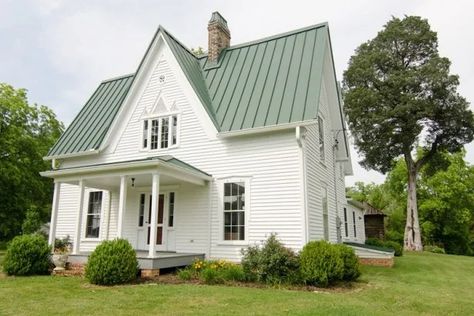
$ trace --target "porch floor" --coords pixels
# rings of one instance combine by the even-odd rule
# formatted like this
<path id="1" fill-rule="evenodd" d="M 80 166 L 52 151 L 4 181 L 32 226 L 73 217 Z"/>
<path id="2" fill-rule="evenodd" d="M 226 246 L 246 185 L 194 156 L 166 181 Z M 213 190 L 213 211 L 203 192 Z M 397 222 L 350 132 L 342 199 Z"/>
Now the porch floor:
<path id="1" fill-rule="evenodd" d="M 154 258 L 148 258 L 148 251 L 140 250 L 136 250 L 136 253 L 139 266 L 140 269 L 160 269 L 178 267 L 189 265 L 193 263 L 197 259 L 204 259 L 205 254 L 201 253 L 183 253 L 171 252 L 157 251 Z M 85 264 L 91 252 L 82 252 L 82 253 L 75 255 L 70 254 L 68 257 L 68 262 L 72 264 Z"/>

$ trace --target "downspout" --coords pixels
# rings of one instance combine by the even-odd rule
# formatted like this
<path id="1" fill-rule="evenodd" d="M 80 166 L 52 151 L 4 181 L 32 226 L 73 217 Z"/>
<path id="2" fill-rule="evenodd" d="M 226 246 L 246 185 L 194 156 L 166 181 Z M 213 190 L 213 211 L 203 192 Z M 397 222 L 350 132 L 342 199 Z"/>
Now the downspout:
<path id="1" fill-rule="evenodd" d="M 302 214 L 303 220 L 303 230 L 302 234 L 303 240 L 302 247 L 309 241 L 309 235 L 308 214 L 307 191 L 306 161 L 306 149 L 304 140 L 306 132 L 306 128 L 298 125 L 295 129 L 295 133 L 296 141 L 298 145 L 299 149 L 300 165 L 300 177 L 302 186 L 301 191 Z"/>
<path id="2" fill-rule="evenodd" d="M 334 142 L 334 143 L 332 147 L 333 151 L 333 172 L 334 180 L 333 178 L 334 184 L 335 203 L 336 209 L 336 225 L 337 243 L 341 243 L 342 241 L 341 224 L 341 220 L 339 214 L 338 196 L 337 183 L 337 176 L 336 174 L 337 170 L 336 166 L 337 160 L 336 158 L 338 146 L 338 139 L 337 139 L 339 131 L 335 133 Z"/>

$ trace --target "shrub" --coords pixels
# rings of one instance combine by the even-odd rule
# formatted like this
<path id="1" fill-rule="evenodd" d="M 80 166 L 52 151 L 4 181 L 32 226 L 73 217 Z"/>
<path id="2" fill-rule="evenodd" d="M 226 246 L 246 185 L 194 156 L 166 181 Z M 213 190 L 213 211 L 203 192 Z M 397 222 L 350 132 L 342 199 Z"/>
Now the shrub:
<path id="1" fill-rule="evenodd" d="M 403 254 L 403 248 L 399 243 L 392 241 L 385 241 L 383 245 L 384 245 L 385 248 L 393 249 L 395 253 L 393 254 L 396 256 L 402 256 Z"/>
<path id="2" fill-rule="evenodd" d="M 242 251 L 243 256 L 242 261 L 242 266 L 247 280 L 274 284 L 277 283 L 288 283 L 293 281 L 295 273 L 299 270 L 299 261 L 297 255 L 290 249 L 283 246 L 281 242 L 277 240 L 276 235 L 272 234 L 266 241 L 262 247 L 254 246 Z"/>
<path id="3" fill-rule="evenodd" d="M 54 248 L 55 253 L 65 253 L 69 252 L 69 250 L 72 244 L 70 240 L 70 236 L 68 234 L 67 236 L 61 239 L 56 238 L 55 241 L 54 246 L 55 250 Z"/>
<path id="4" fill-rule="evenodd" d="M 25 219 L 22 224 L 22 230 L 23 234 L 32 234 L 37 232 L 40 228 L 42 224 L 41 216 L 38 209 L 36 208 L 32 208 L 28 210 L 27 210 Z"/>
<path id="5" fill-rule="evenodd" d="M 301 277 L 306 284 L 325 287 L 334 282 L 343 279 L 344 275 L 344 262 L 337 247 L 325 241 L 313 241 L 305 245 L 300 255 L 300 265 Z"/>
<path id="6" fill-rule="evenodd" d="M 101 285 L 110 285 L 126 283 L 135 279 L 138 272 L 138 264 L 135 251 L 127 240 L 123 239 L 117 239 L 110 241 L 105 241 L 98 245 L 94 251 L 90 256 L 87 264 L 85 268 L 85 276 L 91 283 Z"/>
<path id="7" fill-rule="evenodd" d="M 242 267 L 239 265 L 233 264 L 229 264 L 229 265 L 219 271 L 219 273 L 222 279 L 226 281 L 244 281 L 245 279 L 245 274 Z"/>
<path id="8" fill-rule="evenodd" d="M 352 281 L 357 279 L 361 275 L 359 261 L 353 249 L 347 246 L 342 244 L 337 244 L 339 245 L 334 245 L 339 251 L 344 264 L 343 280 L 348 281 Z"/>
<path id="9" fill-rule="evenodd" d="M 445 254 L 445 249 L 435 245 L 427 245 L 425 246 L 424 247 L 424 251 L 440 254 Z"/>
<path id="10" fill-rule="evenodd" d="M 383 240 L 376 238 L 367 238 L 365 242 L 366 245 L 374 246 L 379 247 L 384 247 L 384 243 Z"/>
<path id="11" fill-rule="evenodd" d="M 48 274 L 51 263 L 50 259 L 51 249 L 48 245 L 46 239 L 42 236 L 33 234 L 35 235 L 23 235 L 15 237 L 9 244 L 3 262 L 3 268 L 6 273 L 10 275 L 23 275 Z"/>
<path id="12" fill-rule="evenodd" d="M 200 278 L 207 284 L 212 284 L 223 283 L 224 280 L 221 277 L 219 273 L 216 269 L 210 268 L 205 268 L 201 271 L 200 276 Z"/>
<path id="13" fill-rule="evenodd" d="M 192 269 L 186 268 L 178 271 L 178 278 L 184 281 L 188 281 L 192 279 L 193 277 L 193 271 L 190 270 Z"/>

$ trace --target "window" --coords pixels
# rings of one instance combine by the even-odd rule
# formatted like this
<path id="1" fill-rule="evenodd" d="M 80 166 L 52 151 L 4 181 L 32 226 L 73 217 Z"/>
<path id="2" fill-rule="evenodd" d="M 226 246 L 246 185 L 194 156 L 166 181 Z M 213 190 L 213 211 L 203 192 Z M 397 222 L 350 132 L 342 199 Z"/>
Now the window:
<path id="1" fill-rule="evenodd" d="M 347 210 L 348 209 L 344 208 L 344 223 L 345 233 L 345 237 L 348 237 L 348 221 Z"/>
<path id="2" fill-rule="evenodd" d="M 355 211 L 352 212 L 353 218 L 353 224 L 354 234 L 354 238 L 358 237 L 357 236 L 356 227 L 356 218 Z"/>
<path id="3" fill-rule="evenodd" d="M 325 144 L 324 137 L 325 139 L 324 130 L 324 123 L 322 118 L 318 116 L 319 139 L 319 144 L 320 156 L 321 162 L 324 162 L 325 160 Z"/>
<path id="4" fill-rule="evenodd" d="M 139 214 L 138 225 L 139 227 L 143 227 L 144 223 L 144 219 L 145 205 L 145 194 L 140 194 Z"/>
<path id="5" fill-rule="evenodd" d="M 169 210 L 168 223 L 168 227 L 173 227 L 174 225 L 174 218 L 175 200 L 175 194 L 174 192 L 170 192 L 169 195 Z"/>
<path id="6" fill-rule="evenodd" d="M 327 192 L 327 188 L 323 187 L 322 190 L 322 201 L 323 217 L 324 240 L 329 240 L 329 229 L 328 206 Z"/>
<path id="7" fill-rule="evenodd" d="M 178 141 L 178 115 L 171 115 L 167 116 L 145 120 L 143 124 L 142 147 L 144 149 L 149 149 L 153 150 L 160 149 L 165 149 L 177 145 Z"/>
<path id="8" fill-rule="evenodd" d="M 245 203 L 246 205 L 245 196 L 245 182 L 229 182 L 224 184 L 223 214 L 224 216 L 224 240 L 228 241 L 239 240 L 245 240 Z"/>
<path id="9" fill-rule="evenodd" d="M 100 222 L 102 203 L 102 191 L 89 192 L 89 197 L 87 217 L 86 234 L 86 238 L 99 238 Z"/>

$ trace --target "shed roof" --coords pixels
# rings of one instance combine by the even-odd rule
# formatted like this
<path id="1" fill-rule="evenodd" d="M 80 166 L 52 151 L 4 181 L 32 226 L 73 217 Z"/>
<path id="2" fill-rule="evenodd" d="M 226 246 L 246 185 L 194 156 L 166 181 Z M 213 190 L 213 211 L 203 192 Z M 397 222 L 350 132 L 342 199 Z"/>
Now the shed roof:
<path id="1" fill-rule="evenodd" d="M 324 23 L 286 33 L 243 44 L 232 46 L 222 51 L 218 63 L 208 64 L 206 55 L 197 57 L 184 45 L 160 25 L 157 32 L 161 32 L 196 94 L 219 132 L 227 132 L 311 120 L 317 118 L 324 55 L 328 36 L 328 25 Z M 102 82 L 71 124 L 48 153 L 48 157 L 57 157 L 98 150 L 101 145 L 129 90 L 134 78 L 134 74 Z"/>

